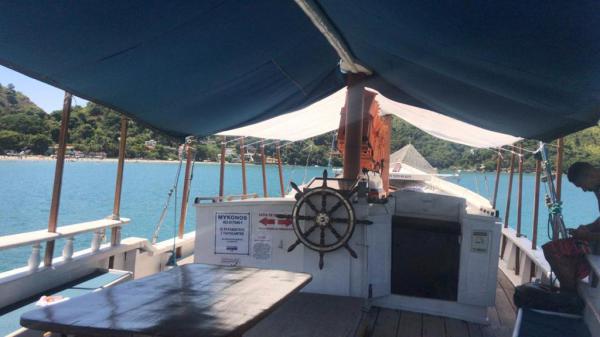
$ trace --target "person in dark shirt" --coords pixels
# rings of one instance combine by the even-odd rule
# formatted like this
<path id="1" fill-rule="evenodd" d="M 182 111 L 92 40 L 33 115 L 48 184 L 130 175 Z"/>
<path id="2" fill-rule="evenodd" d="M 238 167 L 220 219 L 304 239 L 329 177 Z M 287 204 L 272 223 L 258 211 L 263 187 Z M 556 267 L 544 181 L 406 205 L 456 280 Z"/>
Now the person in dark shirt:
<path id="1" fill-rule="evenodd" d="M 600 169 L 595 167 L 588 163 L 584 162 L 576 162 L 569 167 L 567 175 L 569 181 L 579 188 L 586 192 L 593 192 L 598 200 L 599 209 L 600 211 Z M 591 241 L 600 241 L 600 217 L 590 224 L 580 226 L 576 229 L 571 231 L 573 237 L 580 240 Z"/>

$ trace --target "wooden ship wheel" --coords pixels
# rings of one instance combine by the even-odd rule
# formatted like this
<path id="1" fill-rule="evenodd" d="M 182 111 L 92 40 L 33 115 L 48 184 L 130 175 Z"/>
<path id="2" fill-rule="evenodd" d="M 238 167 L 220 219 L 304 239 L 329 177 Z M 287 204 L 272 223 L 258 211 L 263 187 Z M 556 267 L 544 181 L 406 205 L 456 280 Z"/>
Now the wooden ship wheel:
<path id="1" fill-rule="evenodd" d="M 344 247 L 354 259 L 358 256 L 348 243 L 354 232 L 357 223 L 370 224 L 370 221 L 357 220 L 350 198 L 358 191 L 356 187 L 347 192 L 337 190 L 328 186 L 327 170 L 323 170 L 322 185 L 315 188 L 305 188 L 303 192 L 295 183 L 291 181 L 291 186 L 297 191 L 296 200 L 291 215 L 277 215 L 279 217 L 292 219 L 292 227 L 298 239 L 288 248 L 288 252 L 294 250 L 299 244 L 303 244 L 310 249 L 319 253 L 319 268 L 322 269 L 324 265 L 324 254 Z"/>

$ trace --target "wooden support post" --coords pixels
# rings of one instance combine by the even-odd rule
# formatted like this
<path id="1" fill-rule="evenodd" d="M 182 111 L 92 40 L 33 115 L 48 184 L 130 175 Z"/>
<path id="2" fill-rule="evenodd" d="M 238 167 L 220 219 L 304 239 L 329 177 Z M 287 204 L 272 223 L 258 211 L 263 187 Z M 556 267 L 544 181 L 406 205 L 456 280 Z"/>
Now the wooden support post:
<path id="1" fill-rule="evenodd" d="M 511 202 L 513 179 L 514 169 L 515 155 L 516 154 L 512 153 L 509 171 L 509 176 L 507 196 L 505 215 L 504 222 L 504 228 L 508 228 Z M 503 259 L 506 246 L 506 237 L 502 236 L 502 241 L 500 258 Z"/>
<path id="2" fill-rule="evenodd" d="M 518 190 L 517 211 L 517 215 L 516 236 L 519 237 L 521 236 L 522 207 L 522 199 L 523 177 L 523 148 L 521 143 L 519 147 L 518 166 L 519 173 L 518 180 Z M 515 274 L 519 276 L 520 270 L 520 248 L 516 245 L 516 250 L 515 255 L 516 253 L 515 268 Z"/>
<path id="3" fill-rule="evenodd" d="M 385 144 L 383 157 L 384 157 L 381 169 L 381 178 L 383 183 L 383 187 L 386 197 L 389 193 L 389 184 L 390 160 L 391 145 L 392 121 L 392 115 L 386 115 L 381 117 L 383 122 L 385 126 L 385 130 L 383 144 Z"/>
<path id="4" fill-rule="evenodd" d="M 276 153 L 278 165 L 279 181 L 280 183 L 281 197 L 285 197 L 284 179 L 283 177 L 282 164 L 280 150 L 280 145 L 278 141 L 276 144 Z"/>
<path id="5" fill-rule="evenodd" d="M 50 212 L 48 224 L 48 232 L 56 232 L 59 208 L 61 192 L 64 164 L 68 134 L 68 128 L 71 110 L 72 96 L 69 92 L 65 92 L 63 103 L 63 108 L 61 118 L 61 125 L 59 137 L 59 142 L 57 150 L 56 164 Z M 46 246 L 44 260 L 44 266 L 51 266 L 54 252 L 55 241 L 47 241 Z"/>
<path id="6" fill-rule="evenodd" d="M 247 194 L 247 188 L 246 173 L 245 148 L 244 141 L 244 137 L 240 137 L 240 147 L 241 161 L 242 181 L 242 199 L 245 199 Z"/>
<path id="7" fill-rule="evenodd" d="M 184 234 L 189 196 L 190 185 L 192 172 L 193 152 L 194 152 L 192 147 L 190 144 L 186 144 L 186 166 L 184 180 L 181 209 L 180 220 L 178 230 L 178 238 L 182 239 Z"/>
<path id="8" fill-rule="evenodd" d="M 122 115 L 120 125 L 119 155 L 118 160 L 114 200 L 112 218 L 116 220 L 120 218 L 120 206 L 121 200 L 124 165 L 124 161 L 126 153 L 126 144 L 128 125 L 128 119 Z M 115 246 L 120 244 L 121 236 L 121 226 L 116 226 L 111 229 L 111 246 Z"/>
<path id="9" fill-rule="evenodd" d="M 523 177 L 523 150 L 522 143 L 519 147 L 518 168 L 519 173 L 518 180 L 518 189 L 517 212 L 517 219 L 516 232 L 517 238 L 521 236 L 522 211 Z"/>
<path id="10" fill-rule="evenodd" d="M 261 159 L 263 186 L 264 198 L 268 197 L 267 185 L 266 176 L 266 158 L 264 148 L 264 142 L 261 142 L 260 146 L 261 154 Z"/>
<path id="11" fill-rule="evenodd" d="M 223 136 L 221 144 L 220 166 L 220 174 L 219 189 L 219 193 L 220 201 L 223 201 L 224 193 L 224 185 L 225 165 L 226 143 L 226 138 L 227 137 Z"/>
<path id="12" fill-rule="evenodd" d="M 538 223 L 539 211 L 540 186 L 541 172 L 541 160 L 536 160 L 535 178 L 534 199 L 533 220 L 532 227 L 533 231 L 532 236 L 532 248 L 533 250 L 537 249 Z"/>
<path id="13" fill-rule="evenodd" d="M 348 74 L 348 88 L 346 102 L 345 135 L 343 169 L 343 178 L 346 179 L 356 180 L 360 172 L 361 153 L 363 133 L 363 109 L 364 101 L 363 97 L 364 91 L 364 85 L 362 82 L 364 75 L 358 74 Z"/>
<path id="14" fill-rule="evenodd" d="M 556 191 L 557 201 L 561 202 L 562 178 L 562 172 L 564 148 L 564 139 L 560 137 L 557 141 L 557 147 L 556 170 Z"/>
<path id="15" fill-rule="evenodd" d="M 492 203 L 493 208 L 496 209 L 497 194 L 498 192 L 501 169 L 502 159 L 500 151 L 498 151 L 497 159 L 496 174 L 496 175 L 493 198 Z"/>
<path id="16" fill-rule="evenodd" d="M 515 153 L 511 154 L 511 159 L 509 171 L 508 189 L 507 196 L 505 215 L 504 222 L 504 228 L 507 228 L 509 224 L 509 217 L 510 213 L 511 199 L 513 183 L 514 166 L 515 160 Z"/>

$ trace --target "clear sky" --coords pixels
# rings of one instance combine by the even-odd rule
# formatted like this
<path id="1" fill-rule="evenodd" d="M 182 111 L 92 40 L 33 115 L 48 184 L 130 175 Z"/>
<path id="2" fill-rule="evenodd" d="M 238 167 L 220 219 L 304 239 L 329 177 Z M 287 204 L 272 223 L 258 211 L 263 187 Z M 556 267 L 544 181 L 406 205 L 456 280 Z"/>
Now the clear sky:
<path id="1" fill-rule="evenodd" d="M 10 82 L 14 85 L 16 90 L 21 92 L 30 98 L 38 106 L 48 113 L 53 111 L 62 109 L 62 105 L 64 93 L 61 89 L 56 88 L 26 76 L 0 65 L 0 84 L 7 86 Z M 76 105 L 84 105 L 87 101 L 80 98 L 76 98 L 73 103 Z"/>

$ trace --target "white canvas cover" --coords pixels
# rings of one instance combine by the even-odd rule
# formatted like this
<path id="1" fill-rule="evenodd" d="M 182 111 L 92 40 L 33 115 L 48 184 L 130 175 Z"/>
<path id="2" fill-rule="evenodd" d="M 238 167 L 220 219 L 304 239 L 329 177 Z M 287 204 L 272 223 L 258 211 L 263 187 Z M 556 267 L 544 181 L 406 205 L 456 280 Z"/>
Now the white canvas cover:
<path id="1" fill-rule="evenodd" d="M 345 88 L 303 109 L 248 126 L 222 132 L 217 135 L 234 136 L 244 136 L 275 140 L 296 141 L 313 137 L 335 130 L 339 127 L 340 114 L 341 108 L 345 105 L 346 95 Z M 376 99 L 380 106 L 382 115 L 392 114 L 427 133 L 437 138 L 444 140 L 477 148 L 494 148 L 514 143 L 521 139 L 508 135 L 491 131 L 465 123 L 432 111 L 411 106 L 396 102 L 378 94 Z"/>

